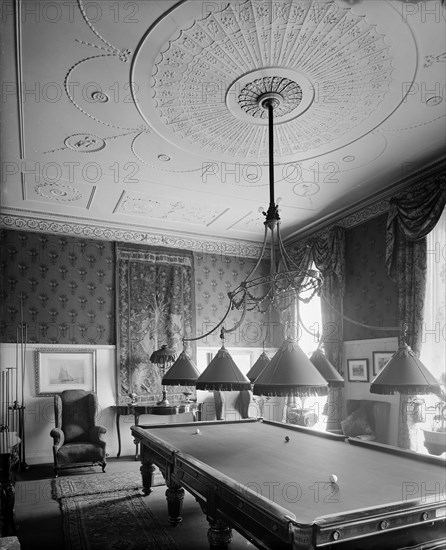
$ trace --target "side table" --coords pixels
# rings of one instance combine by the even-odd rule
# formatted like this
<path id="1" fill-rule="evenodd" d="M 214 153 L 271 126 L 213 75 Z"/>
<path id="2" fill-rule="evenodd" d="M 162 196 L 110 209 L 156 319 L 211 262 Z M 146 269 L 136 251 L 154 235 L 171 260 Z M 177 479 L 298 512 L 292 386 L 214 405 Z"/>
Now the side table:
<path id="1" fill-rule="evenodd" d="M 1 514 L 2 518 L 1 529 L 1 536 L 16 535 L 16 529 L 14 513 L 15 497 L 15 482 L 13 470 L 14 465 L 19 462 L 19 447 L 21 440 L 15 432 L 3 431 L 0 434 L 0 449 L 1 471 L 0 469 L 1 492 L 0 496 L 1 502 Z"/>
<path id="2" fill-rule="evenodd" d="M 135 425 L 139 424 L 139 416 L 146 414 L 168 416 L 191 412 L 193 417 L 193 421 L 197 421 L 197 412 L 198 408 L 196 403 L 186 403 L 174 405 L 161 406 L 150 403 L 141 403 L 116 405 L 112 406 L 116 415 L 116 423 L 118 438 L 118 451 L 117 456 L 119 459 L 121 452 L 120 416 L 133 416 Z M 136 442 L 135 447 L 135 460 L 137 459 L 138 453 L 138 445 Z"/>

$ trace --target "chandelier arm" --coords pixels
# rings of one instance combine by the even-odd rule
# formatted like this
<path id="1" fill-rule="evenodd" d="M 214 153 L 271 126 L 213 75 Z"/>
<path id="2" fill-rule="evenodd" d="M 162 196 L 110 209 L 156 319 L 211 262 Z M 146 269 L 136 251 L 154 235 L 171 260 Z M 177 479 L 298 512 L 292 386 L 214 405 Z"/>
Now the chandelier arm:
<path id="1" fill-rule="evenodd" d="M 224 332 L 226 333 L 230 333 L 235 331 L 243 322 L 246 315 L 247 309 L 247 304 L 245 299 L 243 302 L 243 311 L 238 321 L 234 326 L 229 329 L 224 328 Z"/>
<path id="2" fill-rule="evenodd" d="M 258 259 L 256 263 L 252 269 L 249 273 L 245 278 L 243 282 L 246 283 L 249 279 L 253 273 L 255 273 L 261 262 L 263 258 L 266 249 L 267 241 L 267 236 L 268 228 L 265 224 L 265 227 L 264 238 L 262 248 Z M 239 288 L 243 285 L 241 285 L 237 288 Z M 239 289 L 237 289 L 233 292 L 235 292 Z"/>
<path id="3" fill-rule="evenodd" d="M 232 308 L 233 302 L 231 298 L 230 301 L 229 305 L 225 314 L 218 324 L 216 326 L 206 333 L 202 335 L 195 337 L 188 337 L 190 338 L 183 337 L 183 342 L 196 341 L 205 338 L 213 333 L 223 324 Z"/>
<path id="4" fill-rule="evenodd" d="M 275 252 L 274 227 L 271 230 L 271 237 L 270 260 L 270 277 L 271 281 L 275 281 L 275 275 L 277 274 L 277 270 Z M 272 283 L 272 288 L 271 286 L 273 296 L 272 297 L 274 303 L 276 300 L 276 285 Z"/>
<path id="5" fill-rule="evenodd" d="M 290 263 L 296 270 L 299 270 L 299 266 L 295 263 L 286 250 L 282 239 L 280 233 L 278 233 L 278 241 L 280 250 L 286 261 Z M 306 273 L 306 269 L 302 272 Z M 288 263 L 284 264 L 287 265 L 287 264 Z"/>

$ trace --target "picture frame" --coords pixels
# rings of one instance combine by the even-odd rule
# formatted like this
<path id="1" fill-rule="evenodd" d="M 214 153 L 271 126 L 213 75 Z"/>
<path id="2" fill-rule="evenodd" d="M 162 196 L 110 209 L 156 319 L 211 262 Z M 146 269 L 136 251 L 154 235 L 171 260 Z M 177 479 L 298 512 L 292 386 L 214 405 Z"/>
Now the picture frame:
<path id="1" fill-rule="evenodd" d="M 351 382 L 368 382 L 369 380 L 368 359 L 347 359 L 348 371 L 348 380 Z"/>
<path id="2" fill-rule="evenodd" d="M 96 391 L 96 349 L 55 349 L 42 349 L 36 351 L 35 374 L 36 396 L 51 396 L 68 389 L 82 389 L 88 391 Z"/>
<path id="3" fill-rule="evenodd" d="M 394 354 L 394 352 L 384 351 L 378 352 L 373 352 L 373 376 L 377 376 L 382 369 L 387 364 Z"/>

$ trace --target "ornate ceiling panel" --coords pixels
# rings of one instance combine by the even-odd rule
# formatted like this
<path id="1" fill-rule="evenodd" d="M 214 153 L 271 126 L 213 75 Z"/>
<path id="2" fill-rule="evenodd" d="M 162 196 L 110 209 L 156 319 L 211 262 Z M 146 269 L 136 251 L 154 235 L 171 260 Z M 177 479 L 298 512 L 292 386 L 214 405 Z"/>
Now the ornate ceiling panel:
<path id="1" fill-rule="evenodd" d="M 5 0 L 2 5 L 2 59 L 1 146 L 2 186 L 0 221 L 3 225 L 78 233 L 84 228 L 86 235 L 151 242 L 182 243 L 192 249 L 211 242 L 240 243 L 244 251 L 255 251 L 263 235 L 262 214 L 268 203 L 268 131 L 266 114 L 261 98 L 272 93 L 278 102 L 275 112 L 274 143 L 276 195 L 281 197 L 282 231 L 287 237 L 376 199 L 425 168 L 444 162 L 446 106 L 444 8 L 440 0 L 422 0 L 410 3 L 398 0 L 250 0 L 219 2 L 152 0 L 57 3 L 35 0 L 32 11 L 24 0 Z"/>

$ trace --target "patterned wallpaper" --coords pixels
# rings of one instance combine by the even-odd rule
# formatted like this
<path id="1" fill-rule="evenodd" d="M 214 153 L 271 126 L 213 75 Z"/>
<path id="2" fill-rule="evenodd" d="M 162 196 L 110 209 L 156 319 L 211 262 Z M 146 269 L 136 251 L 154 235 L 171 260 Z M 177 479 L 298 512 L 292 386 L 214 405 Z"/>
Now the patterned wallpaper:
<path id="1" fill-rule="evenodd" d="M 115 258 L 114 243 L 101 240 L 80 239 L 50 234 L 1 230 L 0 268 L 0 297 L 2 305 L 0 313 L 0 341 L 15 343 L 17 338 L 17 328 L 21 322 L 21 315 L 28 328 L 28 342 L 47 344 L 81 344 L 112 345 L 116 343 L 115 330 Z M 246 276 L 254 265 L 255 260 L 239 256 L 229 256 L 222 254 L 194 253 L 196 318 L 197 336 L 206 332 L 225 315 L 228 305 L 227 291 L 234 289 Z M 234 332 L 226 336 L 226 345 L 242 347 L 272 345 L 272 338 L 280 338 L 278 324 L 269 321 L 269 317 L 255 312 L 249 312 L 242 326 Z M 219 330 L 197 344 L 220 347 Z M 231 328 L 239 317 L 238 312 L 230 312 L 226 322 L 226 328 Z M 23 303 L 23 313 L 21 309 L 21 295 Z"/>
<path id="2" fill-rule="evenodd" d="M 394 282 L 388 277 L 385 264 L 385 238 L 387 215 L 381 215 L 346 231 L 346 288 L 344 300 L 344 314 L 349 317 L 359 322 L 380 327 L 399 327 L 397 288 Z M 398 335 L 396 331 L 373 330 L 356 325 L 344 320 L 344 341 L 353 340 L 379 338 Z"/>
<path id="3" fill-rule="evenodd" d="M 17 342 L 17 330 L 23 322 L 27 327 L 27 341 L 31 343 L 56 344 L 102 345 L 115 344 L 114 293 L 114 254 L 113 243 L 95 240 L 79 239 L 49 234 L 1 230 L 0 267 L 0 298 L 2 305 L 0 313 L 0 342 Z"/>
<path id="4" fill-rule="evenodd" d="M 55 344 L 115 344 L 115 264 L 114 243 L 101 240 L 92 240 L 49 234 L 1 230 L 0 267 L 0 342 L 16 342 L 17 331 L 21 318 L 20 296 L 23 302 L 23 321 L 28 327 L 28 342 Z M 378 326 L 398 326 L 397 299 L 397 288 L 387 275 L 384 264 L 386 215 L 381 215 L 346 230 L 346 292 L 344 302 L 344 314 L 360 322 Z M 228 307 L 227 293 L 242 281 L 253 267 L 255 260 L 239 256 L 194 252 L 196 320 L 197 336 L 206 332 L 222 318 Z M 277 321 L 259 313 L 249 312 L 241 327 L 226 337 L 227 347 L 261 347 L 265 341 L 267 347 L 279 346 L 283 336 Z M 370 330 L 345 321 L 344 340 L 376 338 L 396 335 L 394 331 Z M 197 343 L 206 346 L 220 346 L 219 330 Z M 239 319 L 238 312 L 230 312 L 226 322 L 228 329 Z"/>
<path id="5" fill-rule="evenodd" d="M 222 319 L 229 305 L 228 292 L 234 290 L 245 278 L 255 265 L 256 260 L 242 257 L 202 253 L 194 253 L 195 275 L 196 326 L 197 336 L 206 333 Z M 233 347 L 262 347 L 263 343 L 267 346 L 274 346 L 274 341 L 280 342 L 281 333 L 277 322 L 272 321 L 269 316 L 255 311 L 247 312 L 244 323 L 232 333 L 226 334 L 225 345 Z M 221 347 L 220 328 L 216 332 L 199 341 L 200 345 Z M 234 326 L 240 317 L 239 311 L 235 310 L 234 312 L 230 312 L 225 322 L 225 327 L 229 329 Z"/>

